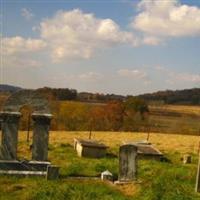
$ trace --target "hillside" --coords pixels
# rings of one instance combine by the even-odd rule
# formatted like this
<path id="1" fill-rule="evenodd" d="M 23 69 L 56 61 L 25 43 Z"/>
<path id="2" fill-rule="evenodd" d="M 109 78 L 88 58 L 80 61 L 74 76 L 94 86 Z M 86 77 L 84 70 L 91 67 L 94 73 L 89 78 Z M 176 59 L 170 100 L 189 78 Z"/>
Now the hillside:
<path id="1" fill-rule="evenodd" d="M 144 94 L 136 96 L 134 97 L 138 97 L 143 99 L 149 102 L 149 103 L 164 104 L 195 105 L 200 105 L 200 88 L 195 88 L 193 89 L 178 90 L 172 91 L 173 90 L 160 91 L 153 93 Z M 50 88 L 44 87 L 46 88 L 40 88 L 39 91 L 50 96 L 54 96 L 55 99 L 60 100 L 74 100 L 78 101 L 87 102 L 103 103 L 115 100 L 123 101 L 129 97 L 131 97 L 134 95 L 122 96 L 124 95 L 110 94 L 97 93 L 83 92 L 78 92 L 78 91 L 74 89 L 62 88 Z"/>
<path id="2" fill-rule="evenodd" d="M 79 101 L 84 102 L 103 103 L 115 100 L 123 101 L 127 98 L 135 95 L 130 95 L 126 96 L 114 94 L 93 93 L 89 92 L 80 92 L 75 89 L 67 88 L 56 88 L 44 87 L 37 89 L 37 90 L 48 98 L 51 99 L 55 99 L 60 101 L 71 100 Z M 156 104 L 160 104 L 193 105 L 200 105 L 200 88 L 194 88 L 192 89 L 176 90 L 174 91 L 170 90 L 154 92 L 155 93 L 140 94 L 142 95 L 135 96 L 143 99 L 151 104 L 153 103 Z M 0 92 L 6 93 L 4 92 L 6 92 L 10 94 L 22 89 L 22 88 L 14 86 L 0 84 Z"/>
<path id="3" fill-rule="evenodd" d="M 171 91 L 173 90 L 160 91 L 153 93 L 145 94 L 137 96 L 147 101 L 152 102 L 152 101 L 155 102 L 155 101 L 166 104 L 173 104 L 192 105 L 200 105 L 200 88 L 196 88 L 192 89 L 179 90 Z"/>
<path id="4" fill-rule="evenodd" d="M 8 92 L 13 93 L 18 91 L 22 89 L 22 88 L 15 86 L 4 84 L 0 84 L 0 92 Z"/>

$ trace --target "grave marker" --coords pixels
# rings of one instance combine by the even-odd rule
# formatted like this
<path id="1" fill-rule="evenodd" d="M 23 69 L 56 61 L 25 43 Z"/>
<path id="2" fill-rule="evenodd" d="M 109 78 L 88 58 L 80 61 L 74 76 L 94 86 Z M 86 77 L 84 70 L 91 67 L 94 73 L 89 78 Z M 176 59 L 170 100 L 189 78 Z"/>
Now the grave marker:
<path id="1" fill-rule="evenodd" d="M 16 160 L 17 158 L 17 152 L 18 134 L 19 121 L 21 114 L 18 112 L 1 112 L 0 114 L 2 121 L 2 141 L 0 155 L 0 159 L 5 160 Z"/>
<path id="2" fill-rule="evenodd" d="M 122 182 L 128 182 L 136 180 L 137 170 L 137 146 L 132 144 L 127 144 L 120 146 L 119 155 L 119 181 Z"/>
<path id="3" fill-rule="evenodd" d="M 48 147 L 49 133 L 50 123 L 52 116 L 51 114 L 33 113 L 32 116 L 33 121 L 34 121 L 33 133 L 33 137 L 32 154 L 32 158 L 33 160 L 42 161 L 47 161 L 48 159 Z"/>

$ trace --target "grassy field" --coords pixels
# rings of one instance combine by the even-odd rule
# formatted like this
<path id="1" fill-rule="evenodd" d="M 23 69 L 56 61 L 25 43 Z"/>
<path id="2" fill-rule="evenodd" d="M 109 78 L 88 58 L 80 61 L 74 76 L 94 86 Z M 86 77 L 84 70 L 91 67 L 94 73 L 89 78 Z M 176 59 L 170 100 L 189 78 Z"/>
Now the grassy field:
<path id="1" fill-rule="evenodd" d="M 148 119 L 149 123 L 145 128 L 141 123 L 139 131 L 146 131 L 150 128 L 150 132 L 170 133 L 177 134 L 196 135 L 200 135 L 200 106 L 180 105 L 158 105 L 154 106 L 149 106 L 149 110 Z M 78 130 L 87 130 L 88 114 L 87 116 L 88 111 L 91 107 L 104 106 L 106 104 L 94 104 L 81 102 L 67 101 L 60 101 L 59 104 L 60 111 L 58 120 L 58 130 L 76 130 L 78 127 Z M 57 115 L 54 113 L 55 117 Z M 104 127 L 100 127 L 103 129 Z M 140 123 L 142 122 L 137 122 Z"/>
<path id="2" fill-rule="evenodd" d="M 79 158 L 73 148 L 73 138 L 75 137 L 88 139 L 89 132 L 62 132 L 56 131 L 50 133 L 49 155 L 49 159 L 52 163 L 61 166 L 60 170 L 61 176 L 59 180 L 55 181 L 47 181 L 41 178 L 20 178 L 0 176 L 0 199 L 5 200 L 10 199 L 29 200 L 48 199 L 91 200 L 95 199 L 106 200 L 128 200 L 132 199 L 139 200 L 199 200 L 200 196 L 194 192 L 195 181 L 197 162 L 197 155 L 200 137 L 194 136 L 150 133 L 150 140 L 157 148 L 163 152 L 170 162 L 162 162 L 150 160 L 140 160 L 139 165 L 138 182 L 123 186 L 112 185 L 108 183 L 104 183 L 99 180 L 95 180 L 91 177 L 99 176 L 101 172 L 107 169 L 113 173 L 116 179 L 118 175 L 118 150 L 120 145 L 125 141 L 134 141 L 146 139 L 147 133 L 113 132 L 94 132 L 92 135 L 93 139 L 100 140 L 110 147 L 108 156 L 100 159 Z M 20 159 L 30 159 L 31 155 L 29 148 L 29 144 L 26 143 L 26 132 L 20 132 L 19 137 L 19 142 L 18 155 Z M 192 164 L 182 165 L 181 157 L 186 153 L 192 154 Z M 92 178 L 83 180 L 75 180 L 68 178 L 72 176 L 88 176 Z"/>
<path id="3" fill-rule="evenodd" d="M 173 105 L 164 105 L 158 106 L 150 106 L 149 108 L 150 112 L 149 116 L 149 120 L 151 127 L 151 131 L 165 133 L 171 133 L 195 135 L 200 135 L 200 122 L 199 124 L 200 118 L 200 106 L 193 106 Z"/>

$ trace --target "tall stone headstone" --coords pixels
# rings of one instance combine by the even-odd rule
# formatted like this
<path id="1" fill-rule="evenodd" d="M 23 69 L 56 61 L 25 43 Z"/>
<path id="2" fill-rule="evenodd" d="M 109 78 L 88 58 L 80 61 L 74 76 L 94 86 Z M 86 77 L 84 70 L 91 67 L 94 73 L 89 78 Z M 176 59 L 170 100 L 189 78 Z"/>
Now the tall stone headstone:
<path id="1" fill-rule="evenodd" d="M 120 145 L 119 154 L 119 181 L 122 182 L 127 182 L 136 180 L 137 170 L 137 146 L 136 146 L 132 144 L 126 144 L 121 146 Z"/>
<path id="2" fill-rule="evenodd" d="M 2 135 L 2 141 L 0 155 L 0 159 L 5 160 L 16 160 L 17 158 L 17 151 L 18 135 L 19 121 L 21 114 L 18 112 L 8 112 L 4 111 L 6 112 L 1 112 L 0 115 L 2 122 L 1 121 Z"/>
<path id="3" fill-rule="evenodd" d="M 33 133 L 33 137 L 32 154 L 32 159 L 38 161 L 47 161 L 48 159 L 48 147 L 49 133 L 50 123 L 52 116 L 51 114 L 33 113 L 32 116 L 33 121 L 34 121 Z"/>

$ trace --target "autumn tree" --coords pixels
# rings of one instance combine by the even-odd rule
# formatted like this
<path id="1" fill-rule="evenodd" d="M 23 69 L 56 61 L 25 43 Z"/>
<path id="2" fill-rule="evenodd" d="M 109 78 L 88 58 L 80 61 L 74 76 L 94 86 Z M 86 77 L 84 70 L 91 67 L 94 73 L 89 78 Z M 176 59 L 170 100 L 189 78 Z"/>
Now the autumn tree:
<path id="1" fill-rule="evenodd" d="M 114 131 L 119 131 L 121 128 L 122 130 L 124 118 L 124 106 L 122 102 L 120 101 L 110 101 L 105 107 L 105 111 L 106 111 L 105 113 L 108 124 L 108 129 Z"/>
<path id="2" fill-rule="evenodd" d="M 124 129 L 127 130 L 132 130 L 132 131 L 136 130 L 138 131 L 140 127 L 144 125 L 145 121 L 145 117 L 149 111 L 148 106 L 145 101 L 139 98 L 131 97 L 129 97 L 124 103 L 125 110 L 125 114 Z"/>

